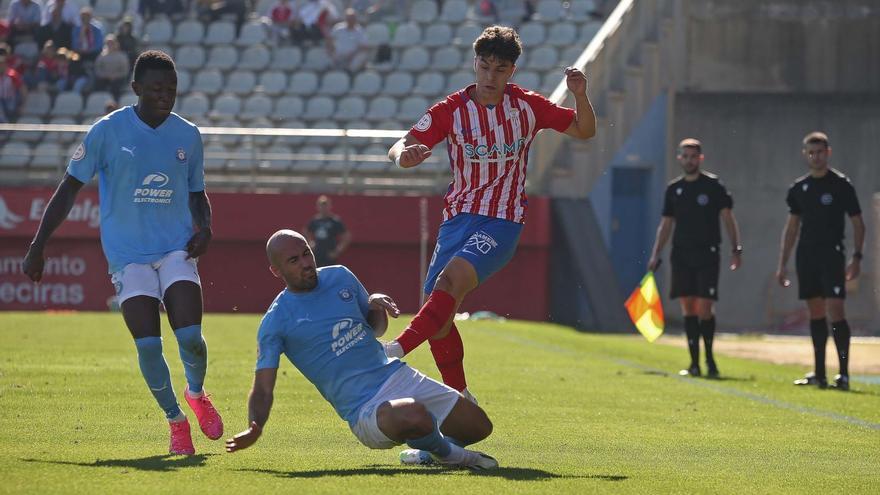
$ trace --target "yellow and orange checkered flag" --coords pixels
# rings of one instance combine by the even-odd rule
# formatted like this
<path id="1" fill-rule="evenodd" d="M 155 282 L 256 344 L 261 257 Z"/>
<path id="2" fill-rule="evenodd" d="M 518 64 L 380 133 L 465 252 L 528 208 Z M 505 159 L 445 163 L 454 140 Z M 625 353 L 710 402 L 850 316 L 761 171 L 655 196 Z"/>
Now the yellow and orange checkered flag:
<path id="1" fill-rule="evenodd" d="M 659 292 L 655 281 L 653 272 L 649 271 L 643 278 L 638 286 L 632 293 L 625 303 L 626 308 L 631 319 L 641 334 L 650 342 L 654 342 L 664 332 L 664 316 Z"/>

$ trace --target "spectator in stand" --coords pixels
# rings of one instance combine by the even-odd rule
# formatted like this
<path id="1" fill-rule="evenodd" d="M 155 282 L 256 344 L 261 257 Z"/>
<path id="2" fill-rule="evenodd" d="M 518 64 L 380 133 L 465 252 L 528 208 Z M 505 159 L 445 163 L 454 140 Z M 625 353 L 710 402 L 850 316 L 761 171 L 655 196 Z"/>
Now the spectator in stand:
<path id="1" fill-rule="evenodd" d="M 0 56 L 0 122 L 5 123 L 14 121 L 17 118 L 19 110 L 27 96 L 27 89 L 23 82 L 21 75 L 14 69 L 8 66 L 6 56 Z"/>
<path id="2" fill-rule="evenodd" d="M 143 17 L 144 21 L 148 21 L 157 15 L 164 15 L 173 20 L 180 20 L 184 15 L 186 10 L 181 0 L 140 0 L 138 6 L 138 13 Z"/>
<path id="3" fill-rule="evenodd" d="M 327 45 L 328 51 L 335 64 L 350 71 L 356 71 L 362 68 L 367 61 L 368 55 L 367 37 L 364 28 L 359 24 L 357 12 L 352 8 L 348 8 L 345 12 L 345 21 L 336 25 L 333 29 Z"/>
<path id="4" fill-rule="evenodd" d="M 233 14 L 236 18 L 235 22 L 236 26 L 236 37 L 240 32 L 241 28 L 247 18 L 249 11 L 248 0 L 197 0 L 196 10 L 199 18 L 206 23 L 215 21 L 225 14 Z"/>
<path id="5" fill-rule="evenodd" d="M 524 3 L 524 8 L 525 12 L 521 22 L 526 22 L 530 21 L 536 12 L 536 0 L 524 0 L 523 5 Z"/>
<path id="6" fill-rule="evenodd" d="M 116 34 L 116 39 L 122 52 L 126 53 L 129 59 L 130 64 L 133 65 L 140 52 L 139 47 L 139 41 L 133 34 L 133 20 L 131 16 L 124 16 L 117 27 Z"/>
<path id="7" fill-rule="evenodd" d="M 94 89 L 98 91 L 108 91 L 118 100 L 129 79 L 129 75 L 131 66 L 127 55 L 121 51 L 118 43 L 114 34 L 110 34 L 106 36 L 105 45 L 103 50 L 96 60 L 94 70 L 95 82 Z"/>
<path id="8" fill-rule="evenodd" d="M 25 73 L 23 77 L 26 85 L 30 90 L 36 88 L 41 91 L 47 90 L 51 82 L 48 78 L 48 74 L 55 68 L 55 59 L 56 49 L 50 39 L 44 43 L 34 70 L 30 73 Z"/>
<path id="9" fill-rule="evenodd" d="M 13 47 L 21 40 L 35 39 L 36 32 L 40 24 L 41 16 L 41 9 L 39 5 L 31 0 L 12 0 L 9 6 L 7 19 L 10 26 L 9 43 Z"/>
<path id="10" fill-rule="evenodd" d="M 322 39 L 329 39 L 331 28 L 338 17 L 338 12 L 334 4 L 328 0 L 305 0 L 297 9 L 292 29 L 292 37 L 297 40 L 318 41 Z"/>
<path id="11" fill-rule="evenodd" d="M 60 9 L 61 19 L 65 22 L 75 26 L 80 26 L 80 8 L 75 0 L 49 0 L 43 4 L 42 11 L 41 26 L 45 26 L 53 21 L 53 13 L 57 8 Z"/>
<path id="12" fill-rule="evenodd" d="M 0 56 L 6 56 L 7 67 L 12 68 L 20 74 L 23 74 L 25 69 L 25 64 L 21 57 L 14 54 L 11 47 L 6 42 L 0 42 Z"/>
<path id="13" fill-rule="evenodd" d="M 37 41 L 38 45 L 44 45 L 48 41 L 52 41 L 54 47 L 59 48 L 70 48 L 72 45 L 72 40 L 73 32 L 79 22 L 75 24 L 64 20 L 63 9 L 57 2 L 55 7 L 50 13 L 50 21 L 39 28 L 37 36 Z"/>
<path id="14" fill-rule="evenodd" d="M 293 9 L 291 8 L 289 0 L 278 0 L 273 6 L 270 11 L 269 22 L 269 30 L 271 39 L 277 43 L 283 40 L 289 40 L 291 35 L 291 25 L 293 18 Z"/>
<path id="15" fill-rule="evenodd" d="M 93 18 L 93 12 L 91 7 L 83 7 L 80 12 L 81 26 L 73 30 L 71 47 L 73 51 L 77 53 L 83 62 L 93 62 L 101 52 L 104 44 L 104 32 L 99 22 Z"/>
<path id="16" fill-rule="evenodd" d="M 86 71 L 82 60 L 76 52 L 65 48 L 59 48 L 56 53 L 56 70 L 55 89 L 60 92 L 63 91 L 74 91 L 79 93 L 83 93 L 90 83 L 90 79 Z"/>
<path id="17" fill-rule="evenodd" d="M 373 15 L 383 7 L 383 0 L 354 0 L 350 2 L 349 7 L 355 10 L 359 16 L 365 17 Z"/>
<path id="18" fill-rule="evenodd" d="M 492 18 L 494 22 L 498 22 L 500 20 L 499 13 L 496 3 L 492 0 L 480 0 L 478 7 L 478 12 L 480 16 L 485 17 Z"/>

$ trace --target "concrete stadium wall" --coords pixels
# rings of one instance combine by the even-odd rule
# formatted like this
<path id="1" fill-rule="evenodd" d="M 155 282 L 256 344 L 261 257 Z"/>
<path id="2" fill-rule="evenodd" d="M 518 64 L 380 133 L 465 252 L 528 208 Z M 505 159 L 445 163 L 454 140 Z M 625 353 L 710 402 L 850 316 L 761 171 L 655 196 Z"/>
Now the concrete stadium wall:
<path id="1" fill-rule="evenodd" d="M 847 311 L 856 333 L 880 336 L 880 296 L 874 296 L 880 285 L 880 275 L 871 277 L 878 270 L 880 214 L 872 214 L 874 194 L 880 190 L 880 164 L 877 157 L 878 138 L 880 134 L 880 95 L 758 94 L 678 94 L 675 100 L 666 171 L 670 179 L 680 174 L 678 163 L 671 157 L 674 144 L 684 136 L 699 137 L 704 142 L 705 169 L 719 174 L 734 196 L 734 210 L 740 224 L 745 248 L 744 266 L 734 274 L 723 268 L 720 287 L 719 324 L 721 328 L 741 330 L 757 329 L 797 333 L 806 328 L 807 318 L 803 304 L 798 301 L 795 287 L 783 290 L 774 281 L 779 241 L 787 214 L 785 194 L 792 181 L 808 171 L 800 153 L 802 137 L 811 130 L 823 130 L 829 134 L 833 151 L 831 163 L 850 177 L 858 193 L 868 230 L 861 278 L 848 285 Z M 847 220 L 847 249 L 852 250 L 852 227 Z M 794 276 L 794 260 L 789 263 L 789 273 Z M 723 253 L 728 253 L 726 233 Z M 669 313 L 678 314 L 677 308 Z"/>

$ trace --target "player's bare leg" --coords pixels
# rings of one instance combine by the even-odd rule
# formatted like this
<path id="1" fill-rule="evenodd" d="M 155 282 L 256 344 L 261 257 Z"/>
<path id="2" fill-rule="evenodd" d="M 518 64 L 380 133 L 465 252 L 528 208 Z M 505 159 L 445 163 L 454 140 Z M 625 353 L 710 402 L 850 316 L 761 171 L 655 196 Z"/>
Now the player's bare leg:
<path id="1" fill-rule="evenodd" d="M 174 331 L 188 384 L 184 395 L 187 402 L 195 414 L 201 429 L 208 438 L 215 440 L 223 435 L 223 424 L 222 419 L 210 399 L 209 395 L 204 392 L 203 386 L 207 369 L 207 347 L 201 331 L 203 309 L 201 286 L 191 281 L 179 281 L 174 283 L 165 291 L 164 301 L 170 323 Z"/>
<path id="2" fill-rule="evenodd" d="M 826 303 L 824 298 L 818 297 L 806 300 L 810 321 L 810 330 L 814 353 L 814 372 L 808 373 L 805 377 L 794 382 L 795 385 L 815 385 L 821 388 L 827 388 L 827 382 L 825 361 L 826 345 L 829 331 L 826 316 Z"/>
<path id="3" fill-rule="evenodd" d="M 680 370 L 679 374 L 683 376 L 701 376 L 699 364 L 699 343 L 700 339 L 699 312 L 698 298 L 694 296 L 683 296 L 679 298 L 683 316 L 688 348 L 691 361 L 687 369 Z"/>

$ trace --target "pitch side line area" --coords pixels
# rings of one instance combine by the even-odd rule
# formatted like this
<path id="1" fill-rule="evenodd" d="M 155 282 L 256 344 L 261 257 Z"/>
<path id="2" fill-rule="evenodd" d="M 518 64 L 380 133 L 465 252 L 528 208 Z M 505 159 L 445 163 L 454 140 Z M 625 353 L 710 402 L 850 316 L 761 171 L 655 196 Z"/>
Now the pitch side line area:
<path id="1" fill-rule="evenodd" d="M 803 406 L 743 391 L 704 380 L 698 380 L 669 373 L 667 370 L 663 370 L 625 359 L 619 358 L 611 358 L 594 353 L 586 352 L 590 356 L 603 361 L 650 373 L 672 377 L 682 383 L 708 389 L 715 392 L 768 405 L 785 410 L 808 414 L 873 430 L 880 430 L 880 424 L 854 417 L 825 410 Z M 491 334 L 495 337 L 514 343 L 525 345 L 548 352 L 573 356 L 582 356 L 585 351 L 577 351 L 554 345 L 535 341 L 528 338 L 497 331 L 483 327 L 477 327 L 478 331 Z"/>

